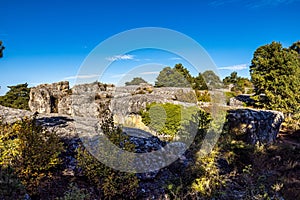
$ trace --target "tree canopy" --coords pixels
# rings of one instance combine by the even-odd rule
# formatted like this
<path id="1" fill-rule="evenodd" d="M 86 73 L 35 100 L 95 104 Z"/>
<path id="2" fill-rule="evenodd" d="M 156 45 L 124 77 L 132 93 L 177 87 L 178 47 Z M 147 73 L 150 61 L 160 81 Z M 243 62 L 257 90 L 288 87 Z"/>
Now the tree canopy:
<path id="1" fill-rule="evenodd" d="M 208 87 L 204 79 L 202 74 L 200 73 L 197 75 L 199 76 L 193 77 L 193 89 L 200 90 L 208 90 Z"/>
<path id="2" fill-rule="evenodd" d="M 293 43 L 291 47 L 289 49 L 296 51 L 300 56 L 300 41 L 296 41 L 298 42 Z"/>
<path id="3" fill-rule="evenodd" d="M 133 78 L 130 82 L 126 82 L 125 84 L 126 86 L 133 85 L 138 85 L 142 83 L 147 83 L 143 78 L 139 77 L 137 77 Z"/>
<path id="4" fill-rule="evenodd" d="M 236 84 L 237 82 L 238 77 L 237 72 L 235 72 L 235 71 L 231 73 L 230 76 L 225 77 L 223 80 L 223 84 L 226 85 L 232 84 Z"/>
<path id="5" fill-rule="evenodd" d="M 176 68 L 166 67 L 159 73 L 159 74 L 155 83 L 155 86 L 158 87 L 191 87 L 191 85 L 187 79 L 188 75 L 186 74 L 185 75 L 181 73 L 189 73 L 188 71 L 180 73 L 180 70 L 176 70 Z"/>
<path id="6" fill-rule="evenodd" d="M 244 77 L 241 77 L 237 75 L 237 71 L 236 73 L 235 71 L 231 73 L 230 76 L 225 77 L 223 80 L 223 84 L 228 86 L 228 85 L 232 84 L 234 86 L 231 89 L 231 91 L 238 93 L 245 93 L 246 90 L 244 89 L 248 88 L 252 88 L 253 86 L 249 79 Z"/>
<path id="7" fill-rule="evenodd" d="M 299 91 L 300 85 L 300 71 L 299 48 L 299 42 L 295 43 L 289 48 L 283 48 L 281 44 L 276 42 L 259 47 L 254 53 L 253 60 L 252 58 L 250 69 L 251 78 L 255 88 L 255 94 L 254 99 L 258 101 L 257 105 L 265 108 L 279 110 L 291 114 L 299 112 L 300 108 L 300 95 Z"/>
<path id="8" fill-rule="evenodd" d="M 7 106 L 5 107 L 10 107 L 20 109 L 24 109 L 29 110 L 29 108 L 28 104 L 29 98 L 30 88 L 28 88 L 28 84 L 26 82 L 25 84 L 21 84 L 14 86 L 8 86 L 9 90 L 10 89 L 4 96 L 0 96 L 0 105 Z"/>
<path id="9" fill-rule="evenodd" d="M 155 84 L 156 87 L 192 87 L 193 89 L 200 90 L 207 90 L 208 88 L 204 79 L 201 73 L 199 73 L 197 77 L 193 77 L 187 69 L 180 63 L 174 66 L 174 68 L 169 67 L 165 67 L 160 73 Z"/>
<path id="10" fill-rule="evenodd" d="M 208 70 L 204 72 L 203 73 L 202 75 L 209 89 L 212 89 L 221 88 L 223 84 L 222 83 L 222 82 L 219 77 L 220 76 L 218 76 L 213 72 L 215 71 L 209 70 Z"/>
<path id="11" fill-rule="evenodd" d="M 193 81 L 193 78 L 188 70 L 180 63 L 178 64 L 176 64 L 173 69 L 180 73 L 183 77 L 184 79 L 190 83 Z"/>

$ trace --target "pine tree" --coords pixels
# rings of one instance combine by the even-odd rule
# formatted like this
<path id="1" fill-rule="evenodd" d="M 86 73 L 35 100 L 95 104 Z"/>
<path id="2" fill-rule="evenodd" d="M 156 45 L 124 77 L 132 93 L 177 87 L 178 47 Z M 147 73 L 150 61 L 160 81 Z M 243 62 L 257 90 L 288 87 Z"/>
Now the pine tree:
<path id="1" fill-rule="evenodd" d="M 7 106 L 5 107 L 10 107 L 14 108 L 30 110 L 29 109 L 28 103 L 29 99 L 30 88 L 28 88 L 28 84 L 26 82 L 25 84 L 21 84 L 14 86 L 8 86 L 9 90 L 10 89 L 4 96 L 0 96 L 0 105 Z"/>
<path id="2" fill-rule="evenodd" d="M 222 83 L 222 82 L 218 76 L 213 72 L 215 71 L 209 70 L 208 70 L 204 72 L 203 73 L 202 75 L 209 89 L 216 89 L 221 88 L 223 84 Z"/>
<path id="3" fill-rule="evenodd" d="M 198 76 L 193 78 L 193 89 L 200 90 L 208 90 L 208 87 L 201 73 L 199 73 Z"/>
<path id="4" fill-rule="evenodd" d="M 300 111 L 300 95 L 299 91 L 300 85 L 300 64 L 299 55 L 297 51 L 293 47 L 288 49 L 283 48 L 281 44 L 276 42 L 271 43 L 260 47 L 255 51 L 250 68 L 250 72 L 251 76 L 255 89 L 255 94 L 254 99 L 258 101 L 257 105 L 269 109 L 273 109 L 282 111 L 287 114 L 292 114 Z"/>
<path id="5" fill-rule="evenodd" d="M 158 78 L 157 76 L 157 81 L 155 82 L 155 86 L 158 87 L 191 87 L 191 85 L 189 81 L 188 81 L 186 77 L 190 77 L 187 75 L 182 75 L 184 74 L 180 73 L 180 70 L 176 70 L 175 66 L 173 69 L 170 67 L 165 67 L 159 74 Z"/>
<path id="6" fill-rule="evenodd" d="M 125 84 L 126 86 L 133 85 L 138 85 L 142 83 L 146 83 L 148 82 L 143 79 L 144 78 L 138 77 L 134 77 L 136 78 L 132 78 L 134 79 L 129 82 L 126 82 Z"/>

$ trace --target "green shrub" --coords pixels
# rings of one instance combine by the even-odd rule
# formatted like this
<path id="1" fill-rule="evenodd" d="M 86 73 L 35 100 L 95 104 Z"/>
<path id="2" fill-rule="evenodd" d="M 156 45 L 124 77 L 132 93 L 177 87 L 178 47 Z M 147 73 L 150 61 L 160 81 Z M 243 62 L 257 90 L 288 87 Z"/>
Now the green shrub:
<path id="1" fill-rule="evenodd" d="M 208 91 L 207 90 L 203 91 L 195 90 L 197 98 L 198 101 L 205 102 L 211 102 L 211 97 Z"/>
<path id="2" fill-rule="evenodd" d="M 161 135 L 165 135 L 170 136 L 171 141 L 178 133 L 178 131 L 183 131 L 188 132 L 187 128 L 188 129 L 191 122 L 197 123 L 196 126 L 195 131 L 201 128 L 202 125 L 207 124 L 210 120 L 209 115 L 195 106 L 186 108 L 182 106 L 169 103 L 163 104 L 155 103 L 151 103 L 146 106 L 146 111 L 141 111 L 140 114 L 141 114 L 143 123 L 151 129 Z"/>
<path id="3" fill-rule="evenodd" d="M 22 199 L 24 196 L 26 192 L 24 187 L 19 180 L 13 169 L 10 167 L 9 166 L 7 167 L 0 166 L 0 199 Z"/>
<path id="4" fill-rule="evenodd" d="M 145 83 L 143 84 L 148 84 L 147 81 L 146 82 L 143 78 L 139 77 L 134 77 L 131 81 L 127 82 L 125 82 L 126 87 L 127 86 L 134 85 L 139 85 Z"/>
<path id="5" fill-rule="evenodd" d="M 217 160 L 220 154 L 220 150 L 216 147 L 211 153 L 205 156 L 201 156 L 199 151 L 197 154 L 196 152 L 193 164 L 179 172 L 179 178 L 176 179 L 169 182 L 166 187 L 166 192 L 171 199 L 210 199 L 217 198 L 220 194 L 220 189 L 226 185 L 226 180 L 224 176 L 219 174 L 219 169 L 217 164 Z"/>
<path id="6" fill-rule="evenodd" d="M 181 106 L 168 103 L 166 104 L 161 104 L 154 103 L 147 105 L 146 112 L 142 112 L 141 114 L 143 123 L 153 130 L 160 134 L 165 134 L 174 137 L 175 135 L 178 131 L 180 127 L 181 115 Z"/>
<path id="7" fill-rule="evenodd" d="M 88 200 L 90 199 L 90 195 L 83 189 L 78 188 L 77 184 L 70 183 L 67 191 L 65 192 L 63 197 L 61 198 L 57 198 L 57 200 Z"/>
<path id="8" fill-rule="evenodd" d="M 0 127 L 0 165 L 4 167 L 12 167 L 22 183 L 31 194 L 35 194 L 37 191 L 42 179 L 53 176 L 52 170 L 61 163 L 59 156 L 63 150 L 63 146 L 58 136 L 53 132 L 51 132 L 37 125 L 34 118 L 32 119 L 26 118 L 11 125 L 9 124 L 2 124 Z"/>
<path id="9" fill-rule="evenodd" d="M 78 150 L 78 154 L 77 158 L 78 162 L 78 167 L 81 168 L 84 174 L 92 183 L 96 185 L 99 190 L 103 192 L 105 199 L 116 199 L 121 198 L 132 199 L 136 195 L 138 184 L 138 179 L 134 173 L 127 173 L 118 171 L 111 168 L 100 162 L 84 148 L 80 147 Z M 101 128 L 103 132 L 110 140 L 113 143 L 119 147 L 127 151 L 134 151 L 135 146 L 131 143 L 129 141 L 127 136 L 121 133 L 121 129 L 117 127 L 114 127 L 113 119 L 111 118 L 102 124 Z M 107 148 L 106 151 L 101 151 L 112 157 L 111 153 Z"/>
<path id="10" fill-rule="evenodd" d="M 253 88 L 247 88 L 246 93 L 247 94 L 253 94 L 255 92 Z"/>
<path id="11" fill-rule="evenodd" d="M 300 129 L 300 124 L 299 113 L 298 116 L 296 115 L 292 117 L 286 117 L 284 120 L 284 121 L 281 126 L 281 129 L 288 132 L 294 132 Z"/>
<path id="12" fill-rule="evenodd" d="M 221 175 L 219 169 L 217 162 L 217 160 L 220 154 L 220 150 L 216 148 L 209 154 L 203 157 L 202 156 L 198 156 L 192 165 L 183 171 L 179 178 L 171 181 L 166 187 L 166 192 L 170 199 L 221 199 L 223 189 L 226 185 L 227 180 L 225 175 Z"/>
<path id="13" fill-rule="evenodd" d="M 201 176 L 196 178 L 191 187 L 193 191 L 201 195 L 198 196 L 203 196 L 213 198 L 216 194 L 218 189 L 225 185 L 225 180 L 219 173 L 219 169 L 217 165 L 217 159 L 220 153 L 219 149 L 215 148 L 211 153 L 205 156 L 199 156 L 197 160 L 196 161 L 196 165 L 201 168 L 202 174 Z"/>

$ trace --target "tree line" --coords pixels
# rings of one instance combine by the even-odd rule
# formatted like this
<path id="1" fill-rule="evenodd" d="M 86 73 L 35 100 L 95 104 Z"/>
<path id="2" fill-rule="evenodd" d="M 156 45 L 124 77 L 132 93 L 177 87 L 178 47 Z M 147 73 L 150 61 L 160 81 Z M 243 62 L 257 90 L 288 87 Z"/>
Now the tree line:
<path id="1" fill-rule="evenodd" d="M 200 73 L 194 78 L 187 69 L 181 63 L 177 64 L 172 68 L 167 66 L 161 70 L 155 82 L 155 87 L 190 87 L 196 90 L 207 90 L 227 86 L 231 84 L 233 86 L 231 90 L 238 93 L 244 93 L 247 87 L 253 87 L 254 94 L 252 98 L 256 101 L 255 107 L 277 110 L 281 111 L 288 115 L 298 116 L 300 120 L 300 41 L 293 43 L 290 47 L 284 48 L 279 42 L 274 42 L 262 46 L 256 49 L 253 55 L 251 62 L 250 70 L 251 80 L 237 75 L 237 72 L 233 72 L 222 80 L 211 70 Z M 15 86 L 9 86 L 10 90 L 5 96 L 0 97 L 0 103 L 2 105 L 28 109 L 27 103 L 29 98 L 29 89 L 27 84 L 22 84 Z M 132 81 L 124 83 L 127 85 L 137 85 L 141 83 L 148 83 L 140 77 L 136 77 Z M 0 40 L 0 57 L 4 56 L 3 55 L 4 46 Z"/>
<path id="2" fill-rule="evenodd" d="M 247 78 L 238 76 L 236 71 L 230 74 L 232 75 L 225 77 L 222 81 L 220 78 L 214 71 L 210 70 L 205 71 L 201 73 L 194 77 L 190 74 L 189 70 L 180 63 L 174 66 L 173 68 L 169 67 L 164 68 L 160 71 L 155 83 L 155 87 L 188 87 L 192 88 L 196 90 L 205 90 L 218 89 L 222 88 L 227 87 L 231 84 L 234 85 L 232 91 L 244 93 L 246 87 L 252 87 L 251 81 Z M 138 85 L 144 83 L 148 83 L 143 78 L 139 77 L 135 77 L 130 81 L 125 83 L 126 86 L 133 85 Z"/>
<path id="3" fill-rule="evenodd" d="M 197 76 L 193 77 L 190 73 L 188 69 L 184 67 L 181 63 L 177 64 L 172 68 L 168 66 L 162 69 L 159 73 L 158 77 L 156 78 L 155 87 L 190 87 L 197 90 L 207 90 L 211 88 L 221 88 L 222 86 L 222 82 L 218 76 L 211 70 L 206 71 L 202 73 L 199 73 Z M 131 85 L 138 85 L 142 83 L 147 83 L 143 78 L 139 77 L 135 77 L 132 81 L 128 82 L 125 83 L 126 86 Z"/>
<path id="4" fill-rule="evenodd" d="M 233 72 L 222 80 L 211 70 L 200 73 L 194 78 L 182 64 L 176 64 L 173 68 L 169 67 L 163 68 L 156 79 L 155 86 L 158 87 L 190 87 L 196 90 L 205 90 L 217 88 L 227 87 L 231 85 L 231 91 L 237 94 L 244 93 L 246 88 L 250 88 L 254 94 L 252 98 L 256 101 L 255 106 L 259 108 L 272 109 L 281 111 L 288 115 L 295 115 L 300 117 L 300 63 L 300 41 L 293 43 L 290 47 L 285 48 L 278 42 L 273 42 L 257 48 L 254 53 L 251 62 L 250 71 L 251 81 L 247 78 L 238 76 L 237 72 Z M 132 81 L 125 84 L 127 85 L 140 83 Z M 146 83 L 146 81 L 139 77 L 140 82 Z"/>

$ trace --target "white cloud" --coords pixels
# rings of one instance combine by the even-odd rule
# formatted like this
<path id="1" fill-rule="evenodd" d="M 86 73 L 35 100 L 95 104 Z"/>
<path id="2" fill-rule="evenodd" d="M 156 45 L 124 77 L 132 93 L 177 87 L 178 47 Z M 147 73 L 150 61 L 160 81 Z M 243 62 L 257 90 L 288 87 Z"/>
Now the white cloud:
<path id="1" fill-rule="evenodd" d="M 87 79 L 96 78 L 100 76 L 96 74 L 91 74 L 89 75 L 83 75 L 71 76 L 63 78 L 66 80 L 77 79 Z"/>
<path id="2" fill-rule="evenodd" d="M 105 58 L 110 61 L 126 60 L 133 60 L 134 59 L 134 55 L 126 54 L 124 55 L 117 55 L 110 57 Z"/>
<path id="3" fill-rule="evenodd" d="M 239 64 L 241 65 L 237 65 L 222 67 L 221 67 L 217 69 L 224 70 L 233 70 L 237 71 L 249 68 L 247 66 L 247 64 Z"/>
<path id="4" fill-rule="evenodd" d="M 147 72 L 141 72 L 140 75 L 151 75 L 156 74 L 154 75 L 159 74 L 159 71 L 149 71 Z"/>
<path id="5" fill-rule="evenodd" d="M 169 58 L 169 60 L 182 60 L 182 58 L 176 57 L 171 57 L 173 58 Z"/>
<path id="6" fill-rule="evenodd" d="M 113 78 L 118 78 L 123 77 L 128 75 L 132 75 L 131 74 L 125 73 L 123 74 L 115 74 L 110 77 Z"/>

